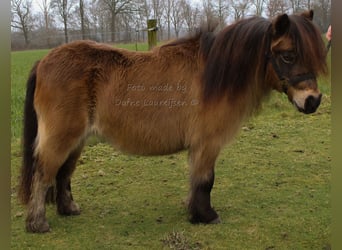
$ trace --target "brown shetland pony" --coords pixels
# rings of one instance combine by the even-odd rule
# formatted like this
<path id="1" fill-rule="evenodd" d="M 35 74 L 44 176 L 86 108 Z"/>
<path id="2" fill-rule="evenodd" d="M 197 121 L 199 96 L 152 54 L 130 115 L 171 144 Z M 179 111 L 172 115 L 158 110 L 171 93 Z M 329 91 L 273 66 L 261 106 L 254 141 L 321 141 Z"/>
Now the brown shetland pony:
<path id="1" fill-rule="evenodd" d="M 130 154 L 147 155 L 158 155 L 169 154 L 185 149 L 189 150 L 190 180 L 189 212 L 191 223 L 219 223 L 219 216 L 211 206 L 210 193 L 214 183 L 214 169 L 215 161 L 222 147 L 233 139 L 244 121 L 258 109 L 265 96 L 272 90 L 283 91 L 300 112 L 314 113 L 320 103 L 321 95 L 317 87 L 316 78 L 320 73 L 326 73 L 326 50 L 319 32 L 312 22 L 313 11 L 298 15 L 280 15 L 272 21 L 258 17 L 238 21 L 215 34 L 209 31 L 202 31 L 191 37 L 174 41 L 148 52 L 132 52 L 89 41 L 80 41 L 67 44 L 52 50 L 48 55 L 35 65 L 28 80 L 24 116 L 24 156 L 20 189 L 21 200 L 27 207 L 26 229 L 30 232 L 46 232 L 50 230 L 45 214 L 45 201 L 51 187 L 56 187 L 57 211 L 62 215 L 78 215 L 80 211 L 71 194 L 71 177 L 87 136 L 93 132 L 105 137 L 117 148 Z"/>

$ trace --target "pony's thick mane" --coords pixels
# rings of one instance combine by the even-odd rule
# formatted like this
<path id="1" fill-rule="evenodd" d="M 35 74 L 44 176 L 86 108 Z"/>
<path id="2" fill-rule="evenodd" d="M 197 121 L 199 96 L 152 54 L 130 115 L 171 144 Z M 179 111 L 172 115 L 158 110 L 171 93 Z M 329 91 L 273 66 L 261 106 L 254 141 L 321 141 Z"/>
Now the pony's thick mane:
<path id="1" fill-rule="evenodd" d="M 202 75 L 203 93 L 204 100 L 214 99 L 227 93 L 227 92 L 235 96 L 244 89 L 245 89 L 251 76 L 263 79 L 265 71 L 266 59 L 265 53 L 270 42 L 271 35 L 267 35 L 272 23 L 264 18 L 256 17 L 239 21 L 229 26 L 218 32 L 215 32 L 216 28 L 215 24 L 204 25 L 192 35 L 186 38 L 181 38 L 166 44 L 162 47 L 168 47 L 172 46 L 185 47 L 190 44 L 196 43 L 200 55 L 200 59 L 204 61 L 204 71 Z"/>
<path id="2" fill-rule="evenodd" d="M 215 32 L 216 26 L 212 24 L 204 25 L 192 35 L 188 37 L 179 39 L 166 44 L 161 47 L 172 47 L 176 46 L 184 49 L 196 47 L 205 66 L 202 76 L 203 92 L 203 98 L 205 101 L 216 100 L 225 95 L 228 95 L 230 100 L 238 98 L 246 89 L 251 84 L 264 84 L 267 64 L 269 59 L 270 47 L 272 36 L 272 21 L 261 17 L 252 17 L 250 18 L 241 20 L 229 26 L 218 32 Z M 287 35 L 291 37 L 297 50 L 298 58 L 304 65 L 308 65 L 310 71 L 318 74 L 327 72 L 325 46 L 318 29 L 309 19 L 299 15 L 290 15 L 290 27 Z"/>
<path id="3" fill-rule="evenodd" d="M 271 22 L 261 17 L 254 17 L 242 20 L 223 29 L 215 38 L 208 54 L 204 54 L 206 66 L 202 76 L 202 81 L 204 85 L 203 97 L 205 101 L 215 99 L 226 94 L 232 99 L 236 98 L 247 86 L 251 82 L 257 82 L 263 80 L 266 72 L 265 69 L 267 61 L 266 54 L 271 37 L 270 34 Z"/>
<path id="4" fill-rule="evenodd" d="M 303 65 L 307 65 L 308 69 L 312 72 L 316 74 L 327 74 L 328 70 L 326 62 L 326 57 L 327 53 L 325 45 L 322 39 L 321 34 L 317 26 L 312 23 L 309 19 L 302 17 L 298 15 L 291 15 L 290 17 L 291 23 L 289 31 L 289 34 L 294 42 L 297 49 L 298 56 L 298 60 L 300 60 Z"/>
<path id="5" fill-rule="evenodd" d="M 197 29 L 188 36 L 177 39 L 169 42 L 161 46 L 161 48 L 175 47 L 182 48 L 180 47 L 189 48 L 196 48 L 196 50 L 199 50 L 202 57 L 206 58 L 211 48 L 213 42 L 215 38 L 215 33 L 217 32 L 218 22 L 213 21 L 202 25 L 201 27 Z"/>

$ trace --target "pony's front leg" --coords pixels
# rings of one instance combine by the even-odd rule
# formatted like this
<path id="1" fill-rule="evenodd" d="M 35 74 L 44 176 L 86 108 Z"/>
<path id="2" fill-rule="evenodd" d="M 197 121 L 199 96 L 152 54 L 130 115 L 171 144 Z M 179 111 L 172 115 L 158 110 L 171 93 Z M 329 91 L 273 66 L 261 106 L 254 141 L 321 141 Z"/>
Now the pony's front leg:
<path id="1" fill-rule="evenodd" d="M 190 194 L 188 206 L 189 211 L 190 215 L 190 223 L 205 223 L 209 224 L 219 223 L 220 221 L 219 217 L 215 210 L 212 208 L 211 203 L 210 195 L 214 182 L 214 169 L 217 153 L 203 152 L 202 150 L 190 151 Z"/>

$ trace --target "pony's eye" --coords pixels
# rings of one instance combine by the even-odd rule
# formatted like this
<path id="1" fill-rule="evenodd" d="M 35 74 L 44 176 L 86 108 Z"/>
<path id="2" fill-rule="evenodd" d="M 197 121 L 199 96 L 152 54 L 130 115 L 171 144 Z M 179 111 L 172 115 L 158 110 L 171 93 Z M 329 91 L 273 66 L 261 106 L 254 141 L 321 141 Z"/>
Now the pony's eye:
<path id="1" fill-rule="evenodd" d="M 281 55 L 280 53 L 280 57 L 283 62 L 287 64 L 294 64 L 295 62 L 297 57 L 295 52 L 291 51 L 286 51 L 288 52 L 283 52 Z"/>

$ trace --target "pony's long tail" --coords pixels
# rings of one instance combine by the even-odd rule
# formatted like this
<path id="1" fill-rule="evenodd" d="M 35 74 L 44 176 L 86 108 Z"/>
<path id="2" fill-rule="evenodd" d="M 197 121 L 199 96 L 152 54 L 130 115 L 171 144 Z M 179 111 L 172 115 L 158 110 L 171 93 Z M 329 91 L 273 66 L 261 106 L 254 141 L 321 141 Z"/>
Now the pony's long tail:
<path id="1" fill-rule="evenodd" d="M 37 67 L 40 61 L 36 62 L 31 71 L 27 82 L 26 95 L 25 99 L 24 112 L 23 135 L 23 159 L 21 171 L 21 176 L 19 186 L 19 190 L 18 195 L 20 200 L 23 204 L 27 204 L 29 202 L 31 194 L 32 179 L 34 174 L 35 157 L 34 156 L 35 141 L 37 134 L 38 125 L 37 124 L 37 116 L 36 112 L 34 108 L 34 96 L 36 85 Z"/>

